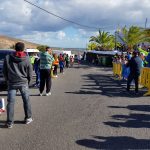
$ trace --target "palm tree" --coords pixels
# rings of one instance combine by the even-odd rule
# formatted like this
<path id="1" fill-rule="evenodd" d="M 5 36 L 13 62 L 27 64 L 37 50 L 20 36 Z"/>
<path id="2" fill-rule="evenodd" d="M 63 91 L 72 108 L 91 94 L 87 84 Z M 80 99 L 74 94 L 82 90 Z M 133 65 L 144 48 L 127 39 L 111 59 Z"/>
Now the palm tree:
<path id="1" fill-rule="evenodd" d="M 123 35 L 122 38 L 119 34 L 119 32 L 117 36 L 121 39 L 128 48 L 129 50 L 133 50 L 136 45 L 142 42 L 145 42 L 146 41 L 145 34 L 146 32 L 140 28 L 140 27 L 135 26 L 131 26 L 128 30 L 126 27 L 122 28 L 121 33 Z M 150 33 L 150 32 L 147 32 L 148 33 Z"/>
<path id="2" fill-rule="evenodd" d="M 88 44 L 88 50 L 97 50 L 97 45 L 95 43 L 91 42 Z"/>
<path id="3" fill-rule="evenodd" d="M 144 42 L 150 42 L 150 28 L 146 29 L 143 29 L 143 38 Z"/>
<path id="4" fill-rule="evenodd" d="M 114 36 L 109 34 L 109 32 L 101 31 L 99 29 L 99 34 L 96 36 L 91 36 L 89 42 L 94 42 L 97 46 L 99 50 L 109 50 L 114 48 L 115 44 L 115 37 Z"/>

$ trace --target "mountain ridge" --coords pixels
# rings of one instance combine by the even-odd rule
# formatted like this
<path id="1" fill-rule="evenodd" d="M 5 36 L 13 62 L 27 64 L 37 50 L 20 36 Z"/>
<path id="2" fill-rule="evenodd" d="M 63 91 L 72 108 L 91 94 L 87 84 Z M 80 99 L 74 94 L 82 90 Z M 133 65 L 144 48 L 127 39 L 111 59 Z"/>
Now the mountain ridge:
<path id="1" fill-rule="evenodd" d="M 14 38 L 15 37 L 11 37 L 4 35 L 0 35 L 0 49 L 9 49 L 14 47 L 15 43 L 20 42 L 21 42 L 25 43 L 25 47 L 28 48 L 36 48 L 42 44 L 34 43 L 32 43 L 32 42 L 20 39 Z M 68 50 L 75 51 L 73 50 L 77 51 L 81 51 L 85 50 L 82 48 L 70 48 L 56 47 L 52 47 L 52 49 L 57 50 Z"/>
<path id="2" fill-rule="evenodd" d="M 11 48 L 16 44 L 14 43 L 21 42 L 25 43 L 26 48 L 38 48 L 36 47 L 40 45 L 41 44 L 34 43 L 24 40 L 11 37 L 9 37 L 4 35 L 0 35 L 0 49 L 7 49 Z"/>

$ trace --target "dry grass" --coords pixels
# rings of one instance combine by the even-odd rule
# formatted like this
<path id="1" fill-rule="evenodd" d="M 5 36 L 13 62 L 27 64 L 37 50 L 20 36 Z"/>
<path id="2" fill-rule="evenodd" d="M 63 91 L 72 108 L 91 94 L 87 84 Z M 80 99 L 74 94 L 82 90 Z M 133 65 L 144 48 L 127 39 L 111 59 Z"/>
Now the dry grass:
<path id="1" fill-rule="evenodd" d="M 36 47 L 40 45 L 39 44 L 33 43 L 19 39 L 16 39 L 14 38 L 1 35 L 0 36 L 0 49 L 3 49 L 8 48 L 6 49 L 13 47 L 11 46 L 15 45 L 16 42 L 21 41 L 19 42 L 24 42 L 27 49 L 28 48 L 38 48 Z"/>

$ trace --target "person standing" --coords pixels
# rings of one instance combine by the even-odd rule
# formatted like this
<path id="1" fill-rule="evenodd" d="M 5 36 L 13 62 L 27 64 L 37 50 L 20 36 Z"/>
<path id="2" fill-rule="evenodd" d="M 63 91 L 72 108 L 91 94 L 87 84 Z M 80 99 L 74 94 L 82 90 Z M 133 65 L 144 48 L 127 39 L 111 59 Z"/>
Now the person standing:
<path id="1" fill-rule="evenodd" d="M 74 60 L 73 56 L 70 56 L 70 67 L 73 67 L 74 61 Z"/>
<path id="2" fill-rule="evenodd" d="M 60 54 L 59 59 L 59 61 L 60 73 L 63 73 L 64 75 L 64 59 L 62 55 L 63 54 Z"/>
<path id="3" fill-rule="evenodd" d="M 32 54 L 28 57 L 30 58 L 30 63 L 32 64 L 32 68 L 34 71 L 34 64 L 35 58 L 33 54 Z"/>
<path id="4" fill-rule="evenodd" d="M 15 101 L 16 91 L 19 90 L 22 96 L 24 109 L 25 117 L 25 123 L 28 124 L 32 122 L 33 121 L 32 116 L 30 100 L 29 95 L 29 84 L 31 81 L 32 77 L 32 73 L 33 69 L 31 64 L 29 58 L 24 51 L 25 46 L 24 43 L 20 42 L 19 42 L 15 44 L 15 48 L 16 52 L 14 53 L 15 54 L 7 55 L 4 61 L 3 70 L 4 77 L 6 80 L 8 84 L 8 95 L 7 102 L 8 100 L 7 107 L 7 120 L 6 124 L 8 128 L 12 128 L 14 123 L 14 107 Z"/>
<path id="5" fill-rule="evenodd" d="M 69 68 L 69 55 L 67 54 L 65 58 L 66 66 L 66 68 Z"/>
<path id="6" fill-rule="evenodd" d="M 78 68 L 81 62 L 81 56 L 78 52 L 77 61 L 78 59 Z"/>
<path id="7" fill-rule="evenodd" d="M 147 62 L 147 63 L 148 64 L 145 66 L 150 68 L 150 52 L 149 52 L 145 59 Z"/>
<path id="8" fill-rule="evenodd" d="M 54 77 L 58 77 L 57 74 L 57 70 L 59 63 L 58 57 L 57 54 L 55 54 L 53 55 L 54 59 L 54 63 L 53 64 L 54 68 L 53 73 Z"/>
<path id="9" fill-rule="evenodd" d="M 127 84 L 127 91 L 130 91 L 130 85 L 133 79 L 135 82 L 135 93 L 138 94 L 139 79 L 140 74 L 142 66 L 142 59 L 138 56 L 138 52 L 136 51 L 134 51 L 133 54 L 133 56 L 127 65 L 129 68 L 130 66 L 130 73 L 128 77 Z"/>
<path id="10" fill-rule="evenodd" d="M 54 59 L 52 55 L 52 49 L 50 47 L 46 47 L 46 51 L 41 53 L 40 56 L 40 87 L 39 91 L 40 89 L 40 94 L 38 95 L 42 96 L 43 94 L 44 89 L 45 85 L 46 82 L 46 96 L 52 95 L 51 94 L 51 83 L 52 85 L 51 78 L 51 71 L 52 65 L 54 61 Z"/>
<path id="11" fill-rule="evenodd" d="M 36 82 L 34 86 L 39 87 L 40 83 L 40 59 L 37 55 L 37 57 L 35 57 L 34 64 L 34 69 L 36 76 Z"/>

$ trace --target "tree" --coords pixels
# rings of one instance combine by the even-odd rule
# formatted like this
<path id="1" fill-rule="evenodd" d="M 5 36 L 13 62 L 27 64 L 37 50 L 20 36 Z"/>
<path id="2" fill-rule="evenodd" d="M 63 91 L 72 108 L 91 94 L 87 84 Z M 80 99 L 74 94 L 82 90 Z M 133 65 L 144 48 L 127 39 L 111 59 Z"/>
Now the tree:
<path id="1" fill-rule="evenodd" d="M 150 42 L 150 28 L 148 29 L 142 29 L 143 31 L 143 40 L 146 42 Z"/>
<path id="2" fill-rule="evenodd" d="M 49 47 L 46 45 L 41 45 L 37 47 L 38 50 L 43 52 L 44 50 L 45 52 L 46 47 Z"/>
<path id="3" fill-rule="evenodd" d="M 88 50 L 97 50 L 97 45 L 95 43 L 91 42 L 88 44 Z"/>
<path id="4" fill-rule="evenodd" d="M 114 36 L 109 34 L 109 32 L 101 31 L 99 29 L 99 34 L 96 36 L 91 36 L 90 38 L 90 42 L 92 42 L 96 44 L 99 51 L 100 50 L 112 50 L 114 48 L 115 44 L 115 37 Z"/>
<path id="5" fill-rule="evenodd" d="M 13 44 L 14 45 L 10 46 L 10 49 L 15 49 L 15 45 Z"/>
<path id="6" fill-rule="evenodd" d="M 145 33 L 143 32 L 146 32 L 139 27 L 135 26 L 131 26 L 128 30 L 126 27 L 123 27 L 121 31 L 122 37 L 118 34 L 119 37 L 124 43 L 129 50 L 133 50 L 136 45 L 137 45 L 142 42 L 143 42 L 147 41 L 145 39 Z"/>

